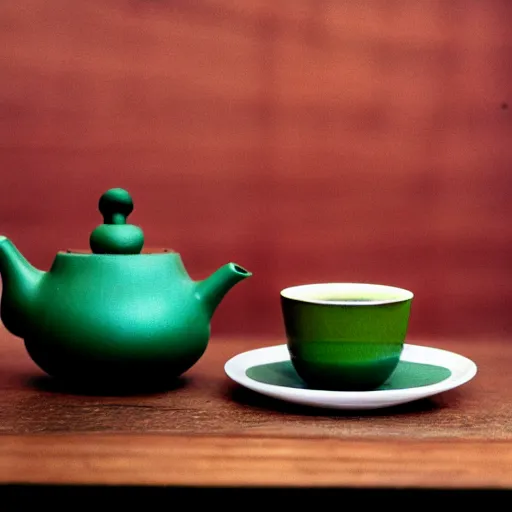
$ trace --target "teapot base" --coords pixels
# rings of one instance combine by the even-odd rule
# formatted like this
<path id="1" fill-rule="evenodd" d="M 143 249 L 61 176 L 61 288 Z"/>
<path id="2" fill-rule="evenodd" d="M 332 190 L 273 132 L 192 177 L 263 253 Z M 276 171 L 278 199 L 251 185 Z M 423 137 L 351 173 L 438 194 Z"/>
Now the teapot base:
<path id="1" fill-rule="evenodd" d="M 197 362 L 204 352 L 192 354 L 187 357 L 182 357 L 177 361 L 134 361 L 121 358 L 114 360 L 108 360 L 91 357 L 79 359 L 65 352 L 61 352 L 49 354 L 47 350 L 38 350 L 46 344 L 33 340 L 25 340 L 25 346 L 29 355 L 36 365 L 52 378 L 52 386 L 79 393 L 108 394 L 133 394 L 169 391 L 183 386 L 184 380 L 183 375 Z"/>
<path id="2" fill-rule="evenodd" d="M 83 380 L 66 377 L 60 377 L 47 374 L 30 380 L 30 384 L 46 392 L 63 393 L 68 394 L 88 396 L 125 396 L 146 395 L 162 393 L 173 391 L 183 388 L 188 383 L 188 378 L 182 375 L 178 377 L 162 380 L 154 380 L 143 384 L 123 381 L 92 381 L 88 379 Z"/>

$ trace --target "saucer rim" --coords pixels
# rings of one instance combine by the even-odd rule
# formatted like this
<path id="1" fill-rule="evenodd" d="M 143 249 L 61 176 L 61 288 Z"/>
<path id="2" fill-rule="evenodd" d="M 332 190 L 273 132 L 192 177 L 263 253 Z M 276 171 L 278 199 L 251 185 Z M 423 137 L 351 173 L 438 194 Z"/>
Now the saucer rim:
<path id="1" fill-rule="evenodd" d="M 285 361 L 290 359 L 286 344 L 273 345 L 245 351 L 234 356 L 225 363 L 224 368 L 226 375 L 235 382 L 254 391 L 283 400 L 304 402 L 305 398 L 312 400 L 334 400 L 341 397 L 350 400 L 355 400 L 363 398 L 366 402 L 370 400 L 402 403 L 427 397 L 459 387 L 474 378 L 478 370 L 476 363 L 463 355 L 447 350 L 428 346 L 405 343 L 400 360 L 411 362 L 419 362 L 425 364 L 435 364 L 419 359 L 419 355 L 426 353 L 445 360 L 445 365 L 437 364 L 450 370 L 451 375 L 439 382 L 423 386 L 389 390 L 349 391 L 343 391 L 303 388 L 296 388 L 260 382 L 246 375 L 247 369 L 258 365 Z M 261 356 L 268 353 L 265 363 L 257 361 L 249 363 L 246 361 L 248 357 Z M 330 406 L 322 404 L 323 408 Z M 337 404 L 331 404 L 333 408 Z"/>

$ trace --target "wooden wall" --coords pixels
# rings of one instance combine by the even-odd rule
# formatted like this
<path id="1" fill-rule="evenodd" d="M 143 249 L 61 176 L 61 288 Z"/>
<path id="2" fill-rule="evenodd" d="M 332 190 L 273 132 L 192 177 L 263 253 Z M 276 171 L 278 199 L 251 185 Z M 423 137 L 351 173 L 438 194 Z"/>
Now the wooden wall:
<path id="1" fill-rule="evenodd" d="M 416 295 L 411 322 L 411 336 L 480 336 L 512 333 L 512 2 L 508 0 L 298 0 L 294 1 L 166 0 L 7 0 L 0 3 L 0 227 L 36 265 L 47 269 L 58 249 L 87 248 L 89 233 L 101 219 L 95 207 L 102 192 L 116 185 L 131 191 L 137 208 L 130 219 L 145 229 L 147 246 L 179 250 L 193 278 L 201 278 L 223 263 L 234 261 L 254 272 L 254 277 L 237 286 L 221 305 L 213 322 L 214 335 L 282 336 L 278 295 L 281 288 L 294 284 L 325 281 L 367 281 L 409 287 Z"/>

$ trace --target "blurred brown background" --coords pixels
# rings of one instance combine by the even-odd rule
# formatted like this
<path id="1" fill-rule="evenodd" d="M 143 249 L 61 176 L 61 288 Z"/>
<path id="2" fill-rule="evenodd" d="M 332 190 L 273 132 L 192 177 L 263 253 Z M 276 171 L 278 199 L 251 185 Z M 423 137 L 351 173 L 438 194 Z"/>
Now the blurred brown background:
<path id="1" fill-rule="evenodd" d="M 0 232 L 10 237 L 34 264 L 47 269 L 58 249 L 87 248 L 90 231 L 101 221 L 96 201 L 107 188 L 121 186 L 131 191 L 136 205 L 130 220 L 144 227 L 147 247 L 170 247 L 180 252 L 192 277 L 199 279 L 230 260 L 253 270 L 254 277 L 236 286 L 221 305 L 213 322 L 213 335 L 282 336 L 278 295 L 281 288 L 294 284 L 325 281 L 367 281 L 404 286 L 416 293 L 409 336 L 488 336 L 512 334 L 512 2 L 508 0 L 235 1 L 95 0 L 72 2 L 61 0 L 15 0 L 0 2 Z"/>

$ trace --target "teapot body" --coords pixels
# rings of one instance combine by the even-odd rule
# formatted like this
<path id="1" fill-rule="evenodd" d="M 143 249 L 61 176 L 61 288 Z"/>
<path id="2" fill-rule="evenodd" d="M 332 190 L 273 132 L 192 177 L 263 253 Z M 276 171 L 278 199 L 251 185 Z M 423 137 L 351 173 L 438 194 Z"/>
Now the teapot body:
<path id="1" fill-rule="evenodd" d="M 50 375 L 84 383 L 113 384 L 146 383 L 172 380 L 188 370 L 202 355 L 206 349 L 210 333 L 210 316 L 196 294 L 196 283 L 189 278 L 178 253 L 159 253 L 115 256 L 107 255 L 58 253 L 50 271 L 42 278 L 32 305 L 30 320 L 25 327 L 23 336 L 27 350 L 34 362 Z"/>

